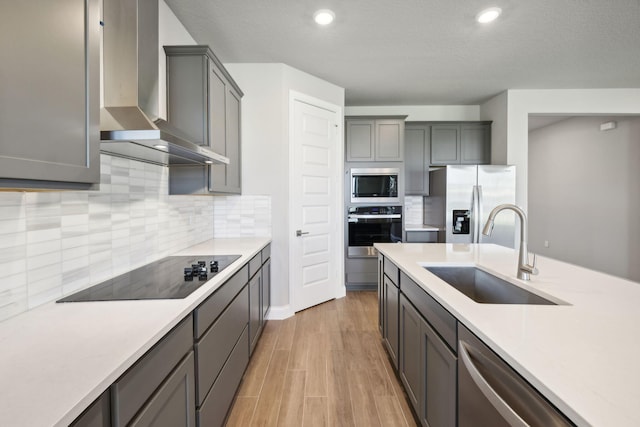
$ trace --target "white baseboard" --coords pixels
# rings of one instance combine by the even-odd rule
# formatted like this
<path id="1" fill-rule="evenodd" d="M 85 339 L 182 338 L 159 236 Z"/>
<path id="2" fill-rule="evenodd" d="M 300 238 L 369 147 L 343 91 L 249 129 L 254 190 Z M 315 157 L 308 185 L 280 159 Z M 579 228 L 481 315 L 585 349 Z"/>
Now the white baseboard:
<path id="1" fill-rule="evenodd" d="M 285 319 L 291 317 L 295 314 L 290 305 L 285 305 L 283 306 L 271 306 L 266 316 L 267 320 L 280 320 Z"/>

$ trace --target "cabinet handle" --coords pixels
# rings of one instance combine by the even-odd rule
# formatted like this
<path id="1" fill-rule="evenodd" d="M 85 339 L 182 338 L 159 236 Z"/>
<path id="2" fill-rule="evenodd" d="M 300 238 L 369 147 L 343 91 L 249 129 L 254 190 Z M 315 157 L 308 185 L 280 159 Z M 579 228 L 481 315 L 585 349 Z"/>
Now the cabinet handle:
<path id="1" fill-rule="evenodd" d="M 478 370 L 471 358 L 467 349 L 468 343 L 461 340 L 459 342 L 459 354 L 467 371 L 478 388 L 491 404 L 510 425 L 514 427 L 530 427 L 503 399 L 491 386 Z"/>

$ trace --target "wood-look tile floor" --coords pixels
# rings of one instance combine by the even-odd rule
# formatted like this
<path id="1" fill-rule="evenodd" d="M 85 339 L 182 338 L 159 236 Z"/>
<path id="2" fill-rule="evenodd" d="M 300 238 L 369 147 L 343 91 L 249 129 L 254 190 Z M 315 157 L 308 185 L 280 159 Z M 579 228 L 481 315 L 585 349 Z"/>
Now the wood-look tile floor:
<path id="1" fill-rule="evenodd" d="M 374 427 L 416 426 L 406 398 L 383 347 L 377 324 L 378 313 L 376 292 L 349 292 L 345 298 L 333 300 L 298 313 L 289 319 L 268 321 L 248 367 L 228 419 L 227 426 L 241 427 L 254 426 L 361 426 Z"/>

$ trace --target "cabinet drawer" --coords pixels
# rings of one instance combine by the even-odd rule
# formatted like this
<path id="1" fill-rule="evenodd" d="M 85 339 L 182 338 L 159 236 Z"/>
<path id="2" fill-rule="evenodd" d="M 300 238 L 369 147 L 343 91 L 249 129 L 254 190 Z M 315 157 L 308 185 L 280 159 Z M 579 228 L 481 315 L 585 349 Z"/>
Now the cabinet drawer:
<path id="1" fill-rule="evenodd" d="M 385 256 L 384 261 L 384 274 L 391 279 L 391 280 L 396 287 L 398 287 L 399 281 L 399 270 L 397 266 L 387 258 Z"/>
<path id="2" fill-rule="evenodd" d="M 249 279 L 253 277 L 259 270 L 262 264 L 261 253 L 257 253 L 249 262 Z"/>
<path id="3" fill-rule="evenodd" d="M 196 339 L 199 339 L 234 298 L 239 293 L 243 286 L 247 284 L 249 278 L 248 273 L 248 265 L 246 264 L 241 269 L 218 289 L 194 311 L 194 329 Z"/>
<path id="4" fill-rule="evenodd" d="M 189 316 L 172 330 L 128 371 L 112 385 L 112 401 L 114 418 L 113 422 L 115 426 L 124 426 L 128 424 L 136 413 L 140 410 L 146 401 L 156 390 L 187 352 L 193 348 L 193 317 Z"/>
<path id="5" fill-rule="evenodd" d="M 270 257 L 271 253 L 271 248 L 270 244 L 263 248 L 261 252 L 262 261 L 263 265 Z"/>
<path id="6" fill-rule="evenodd" d="M 212 326 L 195 345 L 198 384 L 197 389 L 197 405 L 200 406 L 219 374 L 224 364 L 246 326 L 248 322 L 249 305 L 248 286 L 245 286 L 242 290 Z M 244 352 L 248 352 L 247 346 Z"/>
<path id="7" fill-rule="evenodd" d="M 249 358 L 248 353 L 248 328 L 245 328 L 241 336 L 211 390 L 204 403 L 197 412 L 198 427 L 217 427 L 222 426 L 248 363 Z"/>
<path id="8" fill-rule="evenodd" d="M 187 356 L 170 375 L 130 425 L 132 427 L 145 427 L 149 426 L 158 427 L 193 426 L 195 421 L 195 406 L 193 399 L 195 386 L 194 369 L 194 357 L 192 351 Z"/>
<path id="9" fill-rule="evenodd" d="M 406 231 L 406 242 L 409 243 L 415 242 L 416 243 L 437 243 L 438 239 L 438 231 Z"/>
<path id="10" fill-rule="evenodd" d="M 403 272 L 401 272 L 401 290 L 407 297 L 420 313 L 429 323 L 455 353 L 457 353 L 457 319 L 452 315 L 416 283 Z"/>

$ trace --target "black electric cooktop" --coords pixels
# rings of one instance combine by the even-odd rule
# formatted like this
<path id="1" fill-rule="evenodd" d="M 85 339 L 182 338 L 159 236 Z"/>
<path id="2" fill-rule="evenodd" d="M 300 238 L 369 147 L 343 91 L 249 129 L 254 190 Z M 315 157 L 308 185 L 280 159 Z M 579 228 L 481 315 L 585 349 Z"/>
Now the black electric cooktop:
<path id="1" fill-rule="evenodd" d="M 61 299 L 56 302 L 106 301 L 119 300 L 165 299 L 179 299 L 184 298 L 193 292 L 240 257 L 240 255 L 203 255 L 199 256 L 170 256 L 146 265 L 83 290 Z"/>

